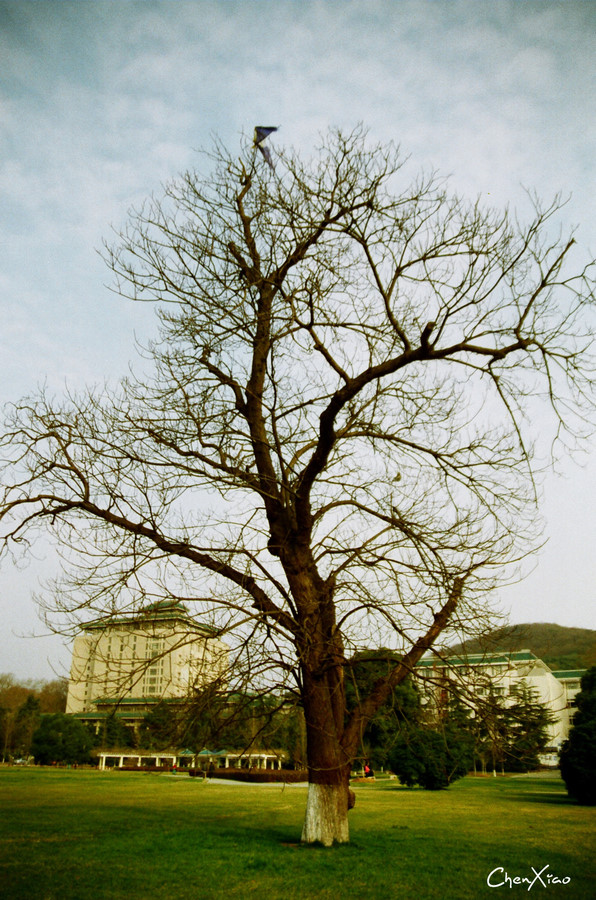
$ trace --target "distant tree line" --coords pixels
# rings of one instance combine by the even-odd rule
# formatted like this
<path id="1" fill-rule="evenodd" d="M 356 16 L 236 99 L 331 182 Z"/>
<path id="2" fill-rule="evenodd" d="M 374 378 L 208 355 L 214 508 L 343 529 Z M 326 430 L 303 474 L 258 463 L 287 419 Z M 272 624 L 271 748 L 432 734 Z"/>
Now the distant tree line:
<path id="1" fill-rule="evenodd" d="M 65 679 L 20 681 L 9 674 L 0 674 L 0 758 L 5 762 L 15 759 L 26 758 L 30 755 L 33 735 L 39 725 L 44 714 L 63 713 L 66 707 L 67 683 Z"/>
<path id="2" fill-rule="evenodd" d="M 460 697 L 455 690 L 445 695 L 441 703 L 428 705 L 411 678 L 396 687 L 362 732 L 355 769 L 367 763 L 375 769 L 392 769 L 406 785 L 418 784 L 429 789 L 442 788 L 471 770 L 529 771 L 539 766 L 539 757 L 548 744 L 548 725 L 552 717 L 525 686 L 518 686 L 506 699 L 490 689 L 484 697 Z M 304 716 L 291 697 L 238 695 L 227 698 L 212 689 L 197 694 L 187 705 L 160 703 L 147 715 L 136 734 L 118 723 L 106 721 L 104 735 L 110 746 L 122 745 L 124 738 L 142 748 L 158 750 L 176 746 L 198 751 L 203 748 L 237 750 L 255 748 L 285 751 L 289 766 L 301 768 L 306 761 Z M 395 664 L 397 656 L 391 651 L 365 651 L 354 656 L 347 667 L 345 683 L 347 714 Z"/>
<path id="3" fill-rule="evenodd" d="M 0 676 L 0 723 L 4 761 L 34 756 L 36 763 L 89 763 L 93 749 L 139 749 L 161 751 L 177 747 L 199 752 L 202 748 L 236 750 L 262 749 L 283 751 L 289 768 L 304 768 L 306 761 L 306 729 L 302 710 L 292 696 L 227 695 L 215 684 L 180 703 L 166 700 L 156 703 L 136 729 L 126 725 L 115 712 L 96 725 L 85 725 L 65 713 L 66 681 L 17 683 L 11 676 Z M 471 770 L 529 771 L 539 766 L 539 757 L 547 745 L 550 714 L 522 684 L 505 699 L 490 687 L 482 698 L 461 697 L 456 690 L 436 693 L 440 700 L 429 704 L 411 678 L 398 685 L 362 731 L 356 768 L 367 763 L 374 769 L 391 769 L 405 785 L 440 790 Z M 398 659 L 394 651 L 364 651 L 352 657 L 345 673 L 347 714 Z"/>

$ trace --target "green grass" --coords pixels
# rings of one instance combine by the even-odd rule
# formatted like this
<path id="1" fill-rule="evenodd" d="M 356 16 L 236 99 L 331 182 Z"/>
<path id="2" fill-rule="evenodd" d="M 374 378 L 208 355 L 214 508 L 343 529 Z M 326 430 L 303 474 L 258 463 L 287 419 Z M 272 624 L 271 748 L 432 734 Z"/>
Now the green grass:
<path id="1" fill-rule="evenodd" d="M 7 900 L 146 900 L 217 900 L 223 898 L 286 900 L 297 898 L 459 900 L 528 894 L 528 884 L 494 890 L 485 885 L 488 872 L 501 865 L 512 876 L 532 876 L 531 867 L 571 879 L 570 884 L 546 887 L 547 897 L 590 900 L 595 896 L 593 859 L 596 843 L 595 810 L 571 804 L 559 779 L 552 777 L 464 779 L 442 793 L 403 789 L 388 780 L 356 787 L 357 805 L 350 815 L 351 843 L 328 850 L 302 847 L 298 844 L 307 791 L 299 786 L 209 784 L 189 777 L 94 771 L 0 768 L 0 895 Z M 534 896 L 546 890 L 538 883 L 531 889 Z"/>

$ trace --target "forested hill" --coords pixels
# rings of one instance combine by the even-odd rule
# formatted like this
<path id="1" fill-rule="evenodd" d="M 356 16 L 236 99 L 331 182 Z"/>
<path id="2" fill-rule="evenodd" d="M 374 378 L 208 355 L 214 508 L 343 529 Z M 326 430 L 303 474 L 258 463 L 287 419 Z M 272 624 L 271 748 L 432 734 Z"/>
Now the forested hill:
<path id="1" fill-rule="evenodd" d="M 480 640 L 472 639 L 452 647 L 454 653 L 473 653 L 528 649 L 545 662 L 552 670 L 586 668 L 596 665 L 596 630 L 568 627 L 550 623 L 530 623 L 503 627 L 493 631 Z"/>

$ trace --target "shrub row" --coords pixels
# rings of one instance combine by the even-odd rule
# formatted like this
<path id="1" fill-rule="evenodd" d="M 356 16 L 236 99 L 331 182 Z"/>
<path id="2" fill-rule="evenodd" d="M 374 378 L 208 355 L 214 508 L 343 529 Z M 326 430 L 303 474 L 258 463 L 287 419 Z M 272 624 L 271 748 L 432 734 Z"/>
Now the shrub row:
<path id="1" fill-rule="evenodd" d="M 240 769 L 234 768 L 232 769 L 213 769 L 206 772 L 200 769 L 185 769 L 191 777 L 206 777 L 256 783 L 284 783 L 293 784 L 308 781 L 308 770 L 286 770 Z"/>

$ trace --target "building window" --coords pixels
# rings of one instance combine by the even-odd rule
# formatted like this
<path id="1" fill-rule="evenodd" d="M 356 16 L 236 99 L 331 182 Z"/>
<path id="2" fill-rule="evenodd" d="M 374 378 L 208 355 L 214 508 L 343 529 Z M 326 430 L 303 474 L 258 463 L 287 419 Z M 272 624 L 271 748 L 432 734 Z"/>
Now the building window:
<path id="1" fill-rule="evenodd" d="M 150 662 L 145 672 L 143 683 L 143 694 L 146 696 L 155 696 L 161 694 L 163 687 L 163 676 L 164 662 L 163 658 L 164 642 L 164 638 L 148 638 L 146 647 L 145 659 Z"/>
<path id="2" fill-rule="evenodd" d="M 159 656 L 163 653 L 164 645 L 164 638 L 149 638 L 147 641 L 145 659 L 153 659 Z"/>

